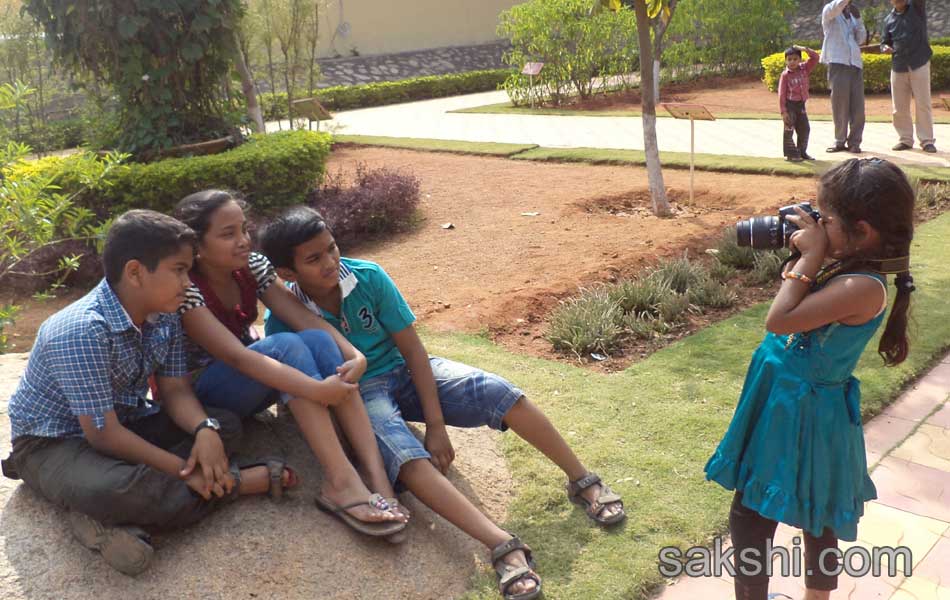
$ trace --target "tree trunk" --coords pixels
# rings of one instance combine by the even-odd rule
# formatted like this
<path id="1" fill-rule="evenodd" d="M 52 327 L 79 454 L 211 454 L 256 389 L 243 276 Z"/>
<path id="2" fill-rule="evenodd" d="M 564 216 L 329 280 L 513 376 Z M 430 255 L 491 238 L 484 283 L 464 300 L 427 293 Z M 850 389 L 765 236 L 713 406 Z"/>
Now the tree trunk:
<path id="1" fill-rule="evenodd" d="M 246 100 L 246 104 L 249 120 L 256 133 L 265 133 L 265 128 L 261 108 L 258 102 L 258 96 L 253 77 L 243 53 L 236 29 L 233 30 L 232 39 L 233 46 L 232 51 L 235 68 L 239 75 L 241 82 L 243 94 Z"/>
<path id="2" fill-rule="evenodd" d="M 650 37 L 651 25 L 647 15 L 646 0 L 634 0 L 640 50 L 640 63 L 643 131 L 646 162 L 650 190 L 654 213 L 658 216 L 668 216 L 672 213 L 666 196 L 659 156 L 656 128 L 656 109 L 654 91 L 652 45 Z"/>
<path id="3" fill-rule="evenodd" d="M 653 78 L 654 100 L 655 103 L 659 103 L 661 98 L 660 93 L 660 62 L 659 58 L 654 58 L 653 63 Z"/>

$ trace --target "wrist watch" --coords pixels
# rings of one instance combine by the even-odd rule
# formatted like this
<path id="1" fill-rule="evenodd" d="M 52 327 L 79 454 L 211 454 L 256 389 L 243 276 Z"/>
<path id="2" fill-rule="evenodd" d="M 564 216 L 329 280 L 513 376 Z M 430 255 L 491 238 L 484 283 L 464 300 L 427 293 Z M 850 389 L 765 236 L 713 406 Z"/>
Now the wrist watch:
<path id="1" fill-rule="evenodd" d="M 202 429 L 209 428 L 217 432 L 220 432 L 221 428 L 219 423 L 217 419 L 209 417 L 200 422 L 196 427 L 193 433 L 196 436 Z"/>

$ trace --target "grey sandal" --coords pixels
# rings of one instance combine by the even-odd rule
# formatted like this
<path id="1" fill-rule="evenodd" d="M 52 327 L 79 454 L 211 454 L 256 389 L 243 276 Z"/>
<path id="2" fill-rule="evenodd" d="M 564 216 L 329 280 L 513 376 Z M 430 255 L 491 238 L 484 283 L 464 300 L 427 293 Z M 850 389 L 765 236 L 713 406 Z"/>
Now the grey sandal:
<path id="1" fill-rule="evenodd" d="M 534 572 L 535 564 L 532 557 L 531 549 L 517 537 L 513 537 L 507 541 L 500 544 L 491 550 L 491 563 L 495 570 L 500 592 L 505 600 L 532 600 L 538 598 L 542 592 L 542 583 L 540 577 Z M 508 593 L 509 588 L 517 582 L 527 578 L 533 580 L 536 584 L 535 589 L 521 594 L 514 594 Z M 521 550 L 526 558 L 527 566 L 516 567 L 505 562 L 503 558 L 512 552 Z"/>
<path id="2" fill-rule="evenodd" d="M 623 503 L 621 497 L 610 489 L 596 473 L 589 473 L 583 477 L 575 481 L 568 483 L 566 487 L 568 496 L 571 502 L 584 508 L 586 513 L 592 520 L 601 525 L 606 526 L 614 525 L 626 519 L 626 514 L 623 509 Z M 600 493 L 595 502 L 591 503 L 580 493 L 596 484 L 600 484 Z M 608 517 L 601 517 L 604 510 L 611 504 L 619 504 L 620 512 Z"/>
<path id="3" fill-rule="evenodd" d="M 276 501 L 281 500 L 285 491 L 294 487 L 299 483 L 299 479 L 295 470 L 284 459 L 277 457 L 263 457 L 250 463 L 238 465 L 232 462 L 231 473 L 234 478 L 238 489 L 241 479 L 240 474 L 240 470 L 263 466 L 267 468 L 269 476 L 269 485 L 267 493 L 270 498 Z M 288 476 L 288 484 L 285 488 L 283 484 L 283 474 L 286 469 Z"/>

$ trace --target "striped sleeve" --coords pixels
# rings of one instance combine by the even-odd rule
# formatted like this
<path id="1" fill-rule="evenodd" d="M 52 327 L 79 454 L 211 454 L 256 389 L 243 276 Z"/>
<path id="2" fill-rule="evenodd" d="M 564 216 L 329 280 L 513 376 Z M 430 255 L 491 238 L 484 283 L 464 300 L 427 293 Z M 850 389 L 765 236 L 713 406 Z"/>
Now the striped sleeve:
<path id="1" fill-rule="evenodd" d="M 251 253 L 249 257 L 249 268 L 257 283 L 257 295 L 259 297 L 273 284 L 277 277 L 275 270 L 272 264 L 263 254 L 257 253 Z"/>
<path id="2" fill-rule="evenodd" d="M 201 292 L 197 286 L 192 283 L 185 292 L 185 299 L 179 307 L 178 312 L 181 315 L 191 310 L 202 306 L 206 306 L 206 302 Z"/>

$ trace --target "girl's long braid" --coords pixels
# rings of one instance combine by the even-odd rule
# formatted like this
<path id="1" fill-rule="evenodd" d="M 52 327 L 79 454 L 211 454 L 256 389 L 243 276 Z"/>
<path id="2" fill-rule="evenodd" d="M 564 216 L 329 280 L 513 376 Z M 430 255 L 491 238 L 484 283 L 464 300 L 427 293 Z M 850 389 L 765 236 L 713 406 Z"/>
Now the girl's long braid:
<path id="1" fill-rule="evenodd" d="M 851 159 L 834 167 L 822 176 L 820 182 L 820 200 L 841 217 L 845 224 L 847 233 L 853 235 L 860 220 L 869 223 L 879 235 L 881 245 L 877 256 L 850 258 L 830 264 L 821 270 L 816 278 L 816 285 L 823 284 L 836 275 L 853 270 L 867 270 L 885 274 L 894 274 L 897 293 L 877 350 L 887 365 L 896 365 L 906 359 L 909 348 L 907 329 L 910 294 L 916 289 L 910 273 L 908 259 L 913 232 L 914 191 L 903 171 L 892 163 L 877 158 L 867 159 Z"/>

